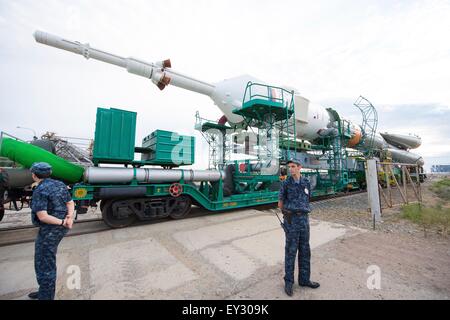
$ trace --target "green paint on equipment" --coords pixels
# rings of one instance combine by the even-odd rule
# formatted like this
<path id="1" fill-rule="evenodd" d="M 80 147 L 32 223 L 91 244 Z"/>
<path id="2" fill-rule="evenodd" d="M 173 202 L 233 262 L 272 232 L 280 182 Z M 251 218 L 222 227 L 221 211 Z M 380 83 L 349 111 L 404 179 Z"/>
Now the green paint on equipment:
<path id="1" fill-rule="evenodd" d="M 73 164 L 64 159 L 57 156 L 39 147 L 13 139 L 4 137 L 0 141 L 0 156 L 6 157 L 12 161 L 19 163 L 24 167 L 29 168 L 36 162 L 48 162 L 52 167 L 52 177 L 63 180 L 70 183 L 73 183 L 81 181 L 84 171 L 83 167 Z"/>
<path id="2" fill-rule="evenodd" d="M 135 143 L 136 123 L 137 113 L 130 111 L 113 108 L 108 109 L 102 108 L 97 108 L 95 135 L 93 153 L 93 159 L 94 163 L 128 163 L 133 162 L 135 150 Z"/>

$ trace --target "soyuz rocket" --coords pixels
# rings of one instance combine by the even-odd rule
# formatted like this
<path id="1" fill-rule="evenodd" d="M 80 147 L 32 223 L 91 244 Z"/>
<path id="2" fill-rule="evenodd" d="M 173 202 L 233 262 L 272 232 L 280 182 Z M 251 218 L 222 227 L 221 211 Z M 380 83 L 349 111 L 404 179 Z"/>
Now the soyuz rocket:
<path id="1" fill-rule="evenodd" d="M 210 97 L 224 115 L 221 121 L 226 121 L 232 126 L 244 123 L 243 116 L 233 113 L 234 109 L 241 108 L 244 95 L 248 83 L 265 83 L 249 75 L 243 75 L 216 83 L 208 83 L 172 70 L 170 60 L 151 63 L 132 57 L 126 58 L 90 47 L 90 45 L 64 39 L 54 35 L 37 30 L 34 34 L 35 40 L 39 43 L 75 53 L 83 56 L 87 59 L 95 59 L 124 68 L 130 73 L 150 79 L 161 91 L 170 84 L 187 90 L 196 92 Z M 376 133 L 373 137 L 365 136 L 361 127 L 349 121 L 350 125 L 351 136 L 346 147 L 364 151 L 370 145 L 377 150 L 385 150 L 389 151 L 394 161 L 401 163 L 415 164 L 422 166 L 424 162 L 422 157 L 409 151 L 421 145 L 421 140 L 419 136 L 384 133 Z M 293 95 L 295 112 L 296 134 L 298 139 L 312 141 L 329 134 L 333 134 L 333 125 L 336 120 L 334 115 L 321 105 L 312 102 L 295 91 Z"/>

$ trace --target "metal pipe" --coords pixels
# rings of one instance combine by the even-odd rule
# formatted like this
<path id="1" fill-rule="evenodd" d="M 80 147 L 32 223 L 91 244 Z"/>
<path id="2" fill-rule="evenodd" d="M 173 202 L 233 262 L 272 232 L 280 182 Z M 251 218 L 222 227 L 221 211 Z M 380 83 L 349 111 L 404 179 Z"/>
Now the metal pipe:
<path id="1" fill-rule="evenodd" d="M 121 198 L 140 197 L 145 197 L 147 188 L 145 186 L 139 187 L 131 187 L 125 186 L 127 187 L 101 188 L 99 190 L 98 197 L 101 199 Z"/>
<path id="2" fill-rule="evenodd" d="M 129 168 L 97 167 L 90 167 L 85 170 L 84 177 L 84 182 L 93 184 L 110 183 L 131 183 L 135 177 L 136 180 L 141 183 L 164 183 L 177 182 L 184 178 L 185 181 L 193 182 L 196 181 L 217 181 L 221 178 L 225 178 L 225 171 L 207 170 L 195 170 L 171 169 Z"/>
<path id="3" fill-rule="evenodd" d="M 2 185 L 6 188 L 22 188 L 31 185 L 33 181 L 31 173 L 29 169 L 11 168 L 2 168 L 0 171 L 0 185 Z"/>

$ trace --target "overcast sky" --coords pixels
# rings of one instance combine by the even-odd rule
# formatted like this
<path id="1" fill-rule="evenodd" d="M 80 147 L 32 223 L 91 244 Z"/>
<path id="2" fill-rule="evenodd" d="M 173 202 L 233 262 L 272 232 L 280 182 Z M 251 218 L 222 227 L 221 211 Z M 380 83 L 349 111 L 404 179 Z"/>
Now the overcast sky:
<path id="1" fill-rule="evenodd" d="M 32 33 L 38 29 L 126 57 L 133 56 L 150 62 L 171 58 L 173 69 L 205 81 L 214 82 L 243 74 L 250 74 L 268 83 L 294 87 L 309 99 L 335 109 L 343 116 L 360 123 L 361 117 L 353 103 L 359 95 L 365 96 L 376 106 L 379 116 L 379 131 L 419 134 L 424 144 L 415 151 L 424 157 L 426 170 L 433 164 L 450 162 L 450 1 L 375 0 L 313 1 L 198 1 L 89 0 L 81 1 L 0 1 L 0 129 L 23 139 L 32 139 L 31 131 L 15 128 L 21 126 L 33 128 L 39 135 L 50 130 L 62 136 L 94 138 L 96 107 L 120 108 L 138 112 L 136 144 L 146 135 L 159 128 L 197 136 L 197 167 L 206 167 L 206 143 L 194 129 L 196 110 L 205 118 L 218 119 L 222 114 L 208 97 L 170 86 L 161 92 L 149 80 L 129 74 L 123 69 L 35 43 Z"/>

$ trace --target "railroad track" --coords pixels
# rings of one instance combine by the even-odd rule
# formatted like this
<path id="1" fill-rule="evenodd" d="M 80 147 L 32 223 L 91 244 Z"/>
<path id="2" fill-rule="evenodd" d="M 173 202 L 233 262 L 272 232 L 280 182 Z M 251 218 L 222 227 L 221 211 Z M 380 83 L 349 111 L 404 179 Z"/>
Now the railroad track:
<path id="1" fill-rule="evenodd" d="M 311 200 L 311 203 L 325 203 L 325 202 L 337 199 L 337 198 L 348 197 L 363 193 L 366 193 L 366 190 L 362 190 L 358 191 L 354 191 L 346 193 L 339 193 L 332 195 L 324 196 L 320 196 L 316 197 Z M 257 207 L 257 210 L 261 210 L 272 209 L 277 207 L 277 203 L 275 203 L 271 204 L 261 205 Z"/>
<path id="2" fill-rule="evenodd" d="M 0 247 L 17 244 L 32 242 L 34 241 L 37 235 L 39 228 L 32 225 L 25 225 L 27 226 L 22 226 L 0 229 Z M 67 234 L 68 237 L 88 234 L 111 230 L 103 221 L 102 219 L 88 219 L 82 220 L 75 221 L 74 226 Z M 317 197 L 310 202 L 319 203 L 326 202 L 338 198 L 351 196 L 366 192 L 367 191 L 356 191 L 348 193 L 336 194 L 331 196 Z M 139 221 L 129 227 L 135 227 L 147 224 L 157 223 L 163 221 L 167 221 L 167 219 L 155 219 L 157 220 L 145 221 Z M 271 204 L 261 205 L 254 207 L 248 207 L 248 209 L 252 208 L 261 211 L 276 208 L 277 204 Z M 192 218 L 202 216 L 208 214 L 209 211 L 199 208 L 188 216 Z"/>
<path id="3" fill-rule="evenodd" d="M 39 228 L 32 225 L 25 226 L 8 228 L 0 230 L 0 247 L 5 246 L 16 244 L 31 242 L 35 240 L 39 230 Z M 68 232 L 67 236 L 73 236 L 94 233 L 111 229 L 105 225 L 102 219 L 87 219 L 85 220 L 79 220 L 74 223 L 74 227 Z"/>
<path id="4" fill-rule="evenodd" d="M 310 201 L 313 202 L 321 203 L 336 199 L 337 198 L 348 197 L 367 192 L 366 190 L 360 190 L 358 191 L 354 191 L 346 193 L 339 193 L 329 196 L 322 196 L 314 198 L 314 199 Z"/>

